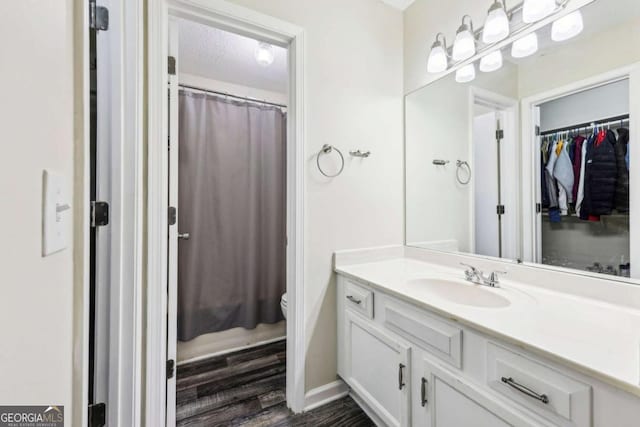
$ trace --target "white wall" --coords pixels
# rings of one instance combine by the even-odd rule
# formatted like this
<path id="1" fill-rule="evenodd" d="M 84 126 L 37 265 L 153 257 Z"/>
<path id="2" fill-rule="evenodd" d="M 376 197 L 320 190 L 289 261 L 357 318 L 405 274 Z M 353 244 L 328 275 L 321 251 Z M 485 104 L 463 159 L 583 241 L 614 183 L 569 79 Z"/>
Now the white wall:
<path id="1" fill-rule="evenodd" d="M 233 0 L 239 4 L 301 26 L 306 30 L 306 70 L 307 124 L 305 210 L 305 302 L 308 349 L 306 383 L 307 390 L 335 381 L 336 371 L 336 325 L 335 280 L 332 271 L 332 254 L 334 250 L 403 243 L 403 235 L 402 40 L 402 13 L 376 0 L 333 0 L 311 1 L 287 0 Z M 315 167 L 315 155 L 324 143 L 334 144 L 346 154 L 346 166 L 342 175 L 332 180 L 323 179 Z M 345 153 L 353 149 L 371 150 L 372 156 L 367 159 L 352 159 Z"/>
<path id="2" fill-rule="evenodd" d="M 65 406 L 66 425 L 71 426 L 73 385 L 74 282 L 73 245 L 64 251 L 45 258 L 41 258 L 42 202 L 42 171 L 47 167 L 58 171 L 68 178 L 68 194 L 73 194 L 74 168 L 74 2 L 70 0 L 5 0 L 0 3 L 0 38 L 2 45 L 2 65 L 0 69 L 0 80 L 4 82 L 0 106 L 3 155 L 0 161 L 0 193 L 2 197 L 0 216 L 3 232 L 0 254 L 2 277 L 0 288 L 0 379 L 0 404 L 56 404 Z"/>
<path id="3" fill-rule="evenodd" d="M 623 80 L 550 101 L 540 105 L 540 127 L 543 132 L 592 121 L 629 114 L 629 79 Z"/>

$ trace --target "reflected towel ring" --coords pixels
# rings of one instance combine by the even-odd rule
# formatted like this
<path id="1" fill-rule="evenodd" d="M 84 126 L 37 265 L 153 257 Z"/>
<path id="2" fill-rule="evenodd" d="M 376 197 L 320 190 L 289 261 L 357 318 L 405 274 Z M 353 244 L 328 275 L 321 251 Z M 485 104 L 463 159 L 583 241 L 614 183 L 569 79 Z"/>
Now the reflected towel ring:
<path id="1" fill-rule="evenodd" d="M 340 150 L 328 144 L 324 144 L 321 150 L 317 153 L 316 160 L 317 166 L 322 175 L 329 178 L 334 178 L 341 174 L 344 168 L 345 164 L 344 156 Z M 339 154 L 341 162 L 341 166 L 338 172 L 332 175 L 325 173 L 320 164 L 320 156 L 323 154 L 327 154 L 331 153 L 334 149 Z"/>
<path id="2" fill-rule="evenodd" d="M 463 185 L 467 185 L 471 181 L 471 177 L 472 173 L 471 168 L 468 162 L 459 160 L 457 160 L 456 165 L 457 165 L 456 174 L 456 178 L 459 183 Z M 460 171 L 466 168 L 467 170 L 467 174 L 468 176 L 466 180 L 461 179 L 460 175 Z"/>

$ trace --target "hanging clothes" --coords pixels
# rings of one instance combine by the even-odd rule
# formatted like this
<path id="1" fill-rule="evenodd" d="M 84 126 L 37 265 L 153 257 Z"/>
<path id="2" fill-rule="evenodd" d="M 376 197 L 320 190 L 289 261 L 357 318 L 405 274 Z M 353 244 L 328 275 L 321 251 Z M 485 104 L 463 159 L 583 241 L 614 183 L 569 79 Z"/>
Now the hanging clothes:
<path id="1" fill-rule="evenodd" d="M 616 210 L 620 213 L 629 213 L 629 171 L 626 159 L 628 154 L 629 130 L 625 128 L 620 128 L 618 131 L 618 138 L 615 145 L 615 149 L 617 172 L 616 182 L 615 203 Z"/>
<path id="2" fill-rule="evenodd" d="M 573 166 L 566 147 L 563 141 L 560 141 L 556 150 L 556 154 L 558 155 L 553 171 L 553 175 L 561 187 L 561 198 L 566 196 L 566 201 L 569 203 L 573 202 L 573 193 L 574 177 Z M 563 210 L 562 203 L 559 203 L 562 211 Z M 566 211 L 562 213 L 566 216 Z"/>
<path id="3" fill-rule="evenodd" d="M 556 150 L 557 146 L 557 142 L 554 142 L 549 145 L 548 160 L 545 169 L 545 175 L 547 182 L 547 187 L 549 198 L 549 204 L 550 208 L 559 208 L 558 191 L 555 180 L 553 177 L 553 171 L 557 157 Z"/>
<path id="4" fill-rule="evenodd" d="M 572 147 L 573 157 L 572 162 L 573 166 L 574 178 L 574 183 L 572 191 L 572 200 L 577 203 L 578 199 L 578 195 L 579 185 L 581 181 L 582 157 L 582 147 L 585 140 L 583 136 L 579 135 L 574 137 L 574 143 Z"/>
<path id="5" fill-rule="evenodd" d="M 591 196 L 589 191 L 587 191 L 587 187 L 591 172 L 591 166 L 593 162 L 591 155 L 597 134 L 593 133 L 590 137 L 585 146 L 583 152 L 583 166 L 584 170 L 582 174 L 582 197 L 579 218 L 583 220 L 588 220 L 591 207 Z"/>
<path id="6" fill-rule="evenodd" d="M 617 167 L 615 147 L 616 139 L 614 134 L 611 130 L 603 131 L 599 132 L 594 143 L 588 152 L 587 157 L 587 168 L 585 180 L 585 201 L 589 201 L 587 214 L 592 217 L 611 214 L 613 209 L 616 191 L 616 185 Z"/>
<path id="7" fill-rule="evenodd" d="M 578 190 L 576 198 L 576 216 L 581 217 L 582 208 L 584 197 L 584 190 L 586 163 L 588 145 L 593 142 L 590 140 L 583 140 L 581 145 L 580 162 L 579 176 L 578 183 Z"/>

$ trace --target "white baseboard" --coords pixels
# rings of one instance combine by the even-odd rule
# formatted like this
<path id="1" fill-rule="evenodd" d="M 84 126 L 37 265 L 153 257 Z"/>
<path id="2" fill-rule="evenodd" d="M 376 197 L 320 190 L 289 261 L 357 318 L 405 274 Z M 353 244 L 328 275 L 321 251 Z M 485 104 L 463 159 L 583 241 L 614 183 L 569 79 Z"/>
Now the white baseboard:
<path id="1" fill-rule="evenodd" d="M 324 405 L 328 403 L 346 396 L 349 394 L 349 387 L 341 380 L 337 380 L 333 382 L 311 390 L 305 394 L 305 406 L 304 411 L 306 412 Z"/>
<path id="2" fill-rule="evenodd" d="M 376 426 L 383 427 L 386 425 L 375 412 L 352 390 L 349 394 L 350 396 L 374 423 Z"/>

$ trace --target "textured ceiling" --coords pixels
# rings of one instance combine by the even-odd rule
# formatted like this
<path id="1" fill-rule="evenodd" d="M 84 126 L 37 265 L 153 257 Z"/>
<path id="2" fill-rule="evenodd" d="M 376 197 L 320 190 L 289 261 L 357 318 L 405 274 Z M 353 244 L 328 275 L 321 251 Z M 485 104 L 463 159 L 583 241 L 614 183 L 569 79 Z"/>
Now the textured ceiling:
<path id="1" fill-rule="evenodd" d="M 179 72 L 232 83 L 275 92 L 285 93 L 287 89 L 287 52 L 285 48 L 275 47 L 275 62 L 266 68 L 256 62 L 254 55 L 258 42 L 255 40 L 186 20 L 179 19 Z"/>
<path id="2" fill-rule="evenodd" d="M 391 6 L 403 11 L 411 5 L 416 0 L 380 0 L 383 2 Z"/>

